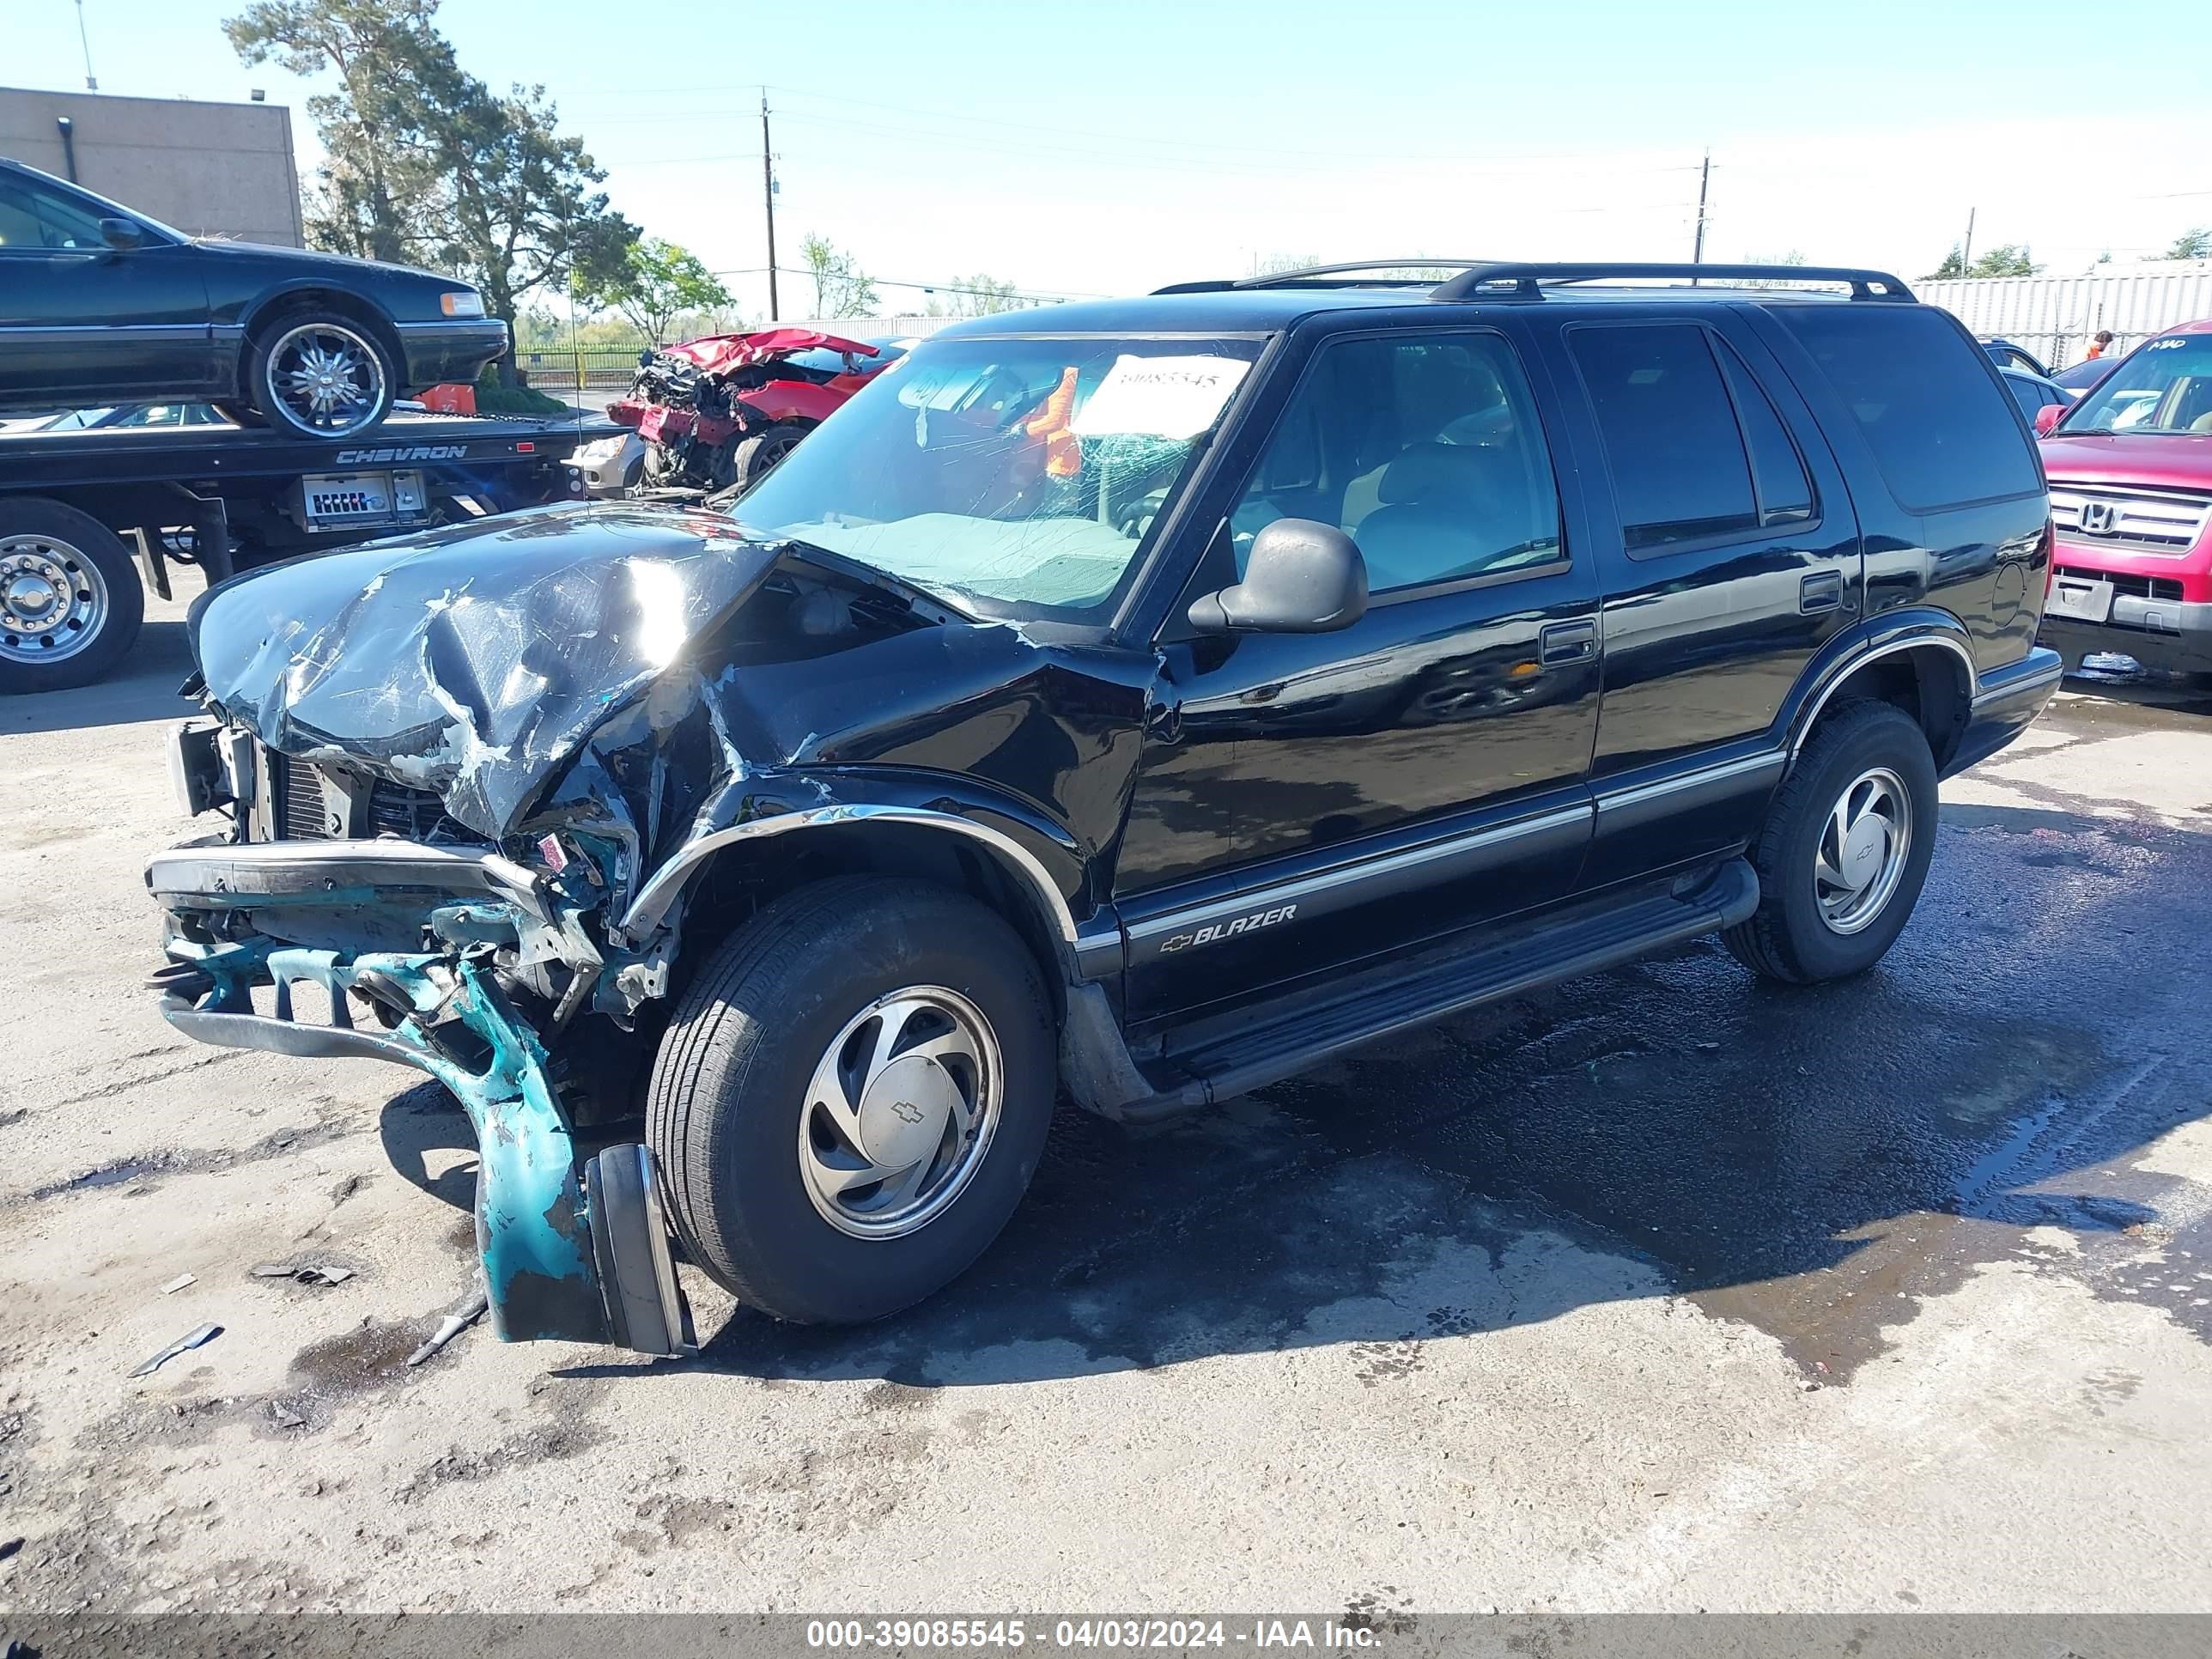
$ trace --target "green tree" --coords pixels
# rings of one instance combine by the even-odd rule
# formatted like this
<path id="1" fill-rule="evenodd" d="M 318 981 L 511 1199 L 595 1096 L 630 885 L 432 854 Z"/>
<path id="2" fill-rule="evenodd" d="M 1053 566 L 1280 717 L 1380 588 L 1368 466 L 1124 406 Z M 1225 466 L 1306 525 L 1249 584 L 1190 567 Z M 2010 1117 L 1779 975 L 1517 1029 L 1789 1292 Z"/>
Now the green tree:
<path id="1" fill-rule="evenodd" d="M 942 304 L 942 314 L 956 318 L 979 317 L 1022 308 L 1024 303 L 1012 283 L 980 273 L 968 276 L 954 276 L 939 291 L 943 299 L 932 301 L 933 314 L 939 314 L 934 308 Z"/>
<path id="2" fill-rule="evenodd" d="M 540 88 L 515 87 L 503 98 L 463 69 L 434 22 L 438 0 L 258 0 L 223 26 L 234 48 L 249 64 L 271 59 L 296 74 L 337 70 L 340 90 L 309 100 L 328 158 L 309 212 L 310 237 L 319 247 L 438 266 L 468 278 L 483 290 L 489 312 L 514 325 L 520 301 L 574 277 L 597 287 L 623 270 L 636 233 L 596 187 L 605 177 L 577 138 L 559 132 L 556 112 Z"/>
<path id="3" fill-rule="evenodd" d="M 2197 228 L 2181 233 L 2161 257 L 2166 259 L 2198 259 L 2212 258 L 2212 228 Z"/>
<path id="4" fill-rule="evenodd" d="M 629 246 L 623 265 L 611 279 L 595 282 L 588 272 L 577 283 L 580 298 L 618 312 L 655 346 L 665 343 L 674 319 L 687 313 L 710 312 L 731 305 L 732 297 L 720 280 L 690 251 L 662 238 L 646 237 Z"/>
<path id="5" fill-rule="evenodd" d="M 1921 280 L 1944 280 L 1963 276 L 1979 277 L 2027 276 L 2038 274 L 2045 268 L 2032 262 L 2027 245 L 2002 245 L 1993 247 L 1972 261 L 1971 268 L 1964 264 L 1960 246 L 1954 244 L 1941 265 Z"/>
<path id="6" fill-rule="evenodd" d="M 801 253 L 812 280 L 815 297 L 814 316 L 823 320 L 869 315 L 880 303 L 872 278 L 860 270 L 854 254 L 838 248 L 826 238 L 811 232 L 801 242 Z"/>
<path id="7" fill-rule="evenodd" d="M 306 105 L 327 153 L 317 190 L 310 193 L 305 221 L 313 246 L 357 256 L 400 262 L 417 253 L 415 228 L 424 223 L 435 185 L 422 119 L 422 70 L 452 55 L 430 23 L 438 0 L 262 0 L 222 26 L 232 46 L 248 66 L 270 61 L 301 77 L 335 72 L 340 90 L 312 95 Z"/>

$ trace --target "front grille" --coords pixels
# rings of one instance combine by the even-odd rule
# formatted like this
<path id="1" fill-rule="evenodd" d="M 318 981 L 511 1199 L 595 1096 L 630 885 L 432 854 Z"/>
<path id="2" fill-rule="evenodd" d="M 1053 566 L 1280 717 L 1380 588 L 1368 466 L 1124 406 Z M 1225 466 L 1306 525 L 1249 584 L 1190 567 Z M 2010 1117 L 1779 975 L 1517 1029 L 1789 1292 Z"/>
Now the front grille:
<path id="1" fill-rule="evenodd" d="M 2057 531 L 2086 541 L 2118 544 L 2161 553 L 2181 555 L 2196 544 L 2212 517 L 2212 495 L 2191 490 L 2136 488 L 2122 490 L 2053 484 L 2050 495 L 2053 520 Z M 2099 527 L 2085 525 L 2085 515 Z"/>
<path id="2" fill-rule="evenodd" d="M 2180 601 L 2183 598 L 2183 584 L 2179 579 L 2154 577 L 2134 574 L 2105 571 L 2060 565 L 2057 574 L 2077 580 L 2108 582 L 2116 593 L 2148 600 Z"/>
<path id="3" fill-rule="evenodd" d="M 478 840 L 445 814 L 439 795 L 386 780 L 372 781 L 367 803 L 366 823 L 358 831 L 364 837 L 390 836 L 424 843 Z M 281 839 L 306 840 L 334 839 L 345 831 L 332 829 L 319 769 L 313 763 L 291 756 L 272 754 L 269 757 L 275 797 L 275 817 Z"/>

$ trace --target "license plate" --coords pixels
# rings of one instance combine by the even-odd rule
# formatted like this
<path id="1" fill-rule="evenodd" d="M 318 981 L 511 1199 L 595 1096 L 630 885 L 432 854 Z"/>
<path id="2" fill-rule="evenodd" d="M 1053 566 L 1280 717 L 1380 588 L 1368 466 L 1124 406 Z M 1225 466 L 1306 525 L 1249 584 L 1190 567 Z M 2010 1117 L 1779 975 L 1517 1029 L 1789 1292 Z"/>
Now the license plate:
<path id="1" fill-rule="evenodd" d="M 2051 592 L 2049 608 L 2052 613 L 2074 619 L 2102 623 L 2109 619 L 2115 589 L 2110 582 L 2087 580 L 2061 576 L 2055 580 Z"/>

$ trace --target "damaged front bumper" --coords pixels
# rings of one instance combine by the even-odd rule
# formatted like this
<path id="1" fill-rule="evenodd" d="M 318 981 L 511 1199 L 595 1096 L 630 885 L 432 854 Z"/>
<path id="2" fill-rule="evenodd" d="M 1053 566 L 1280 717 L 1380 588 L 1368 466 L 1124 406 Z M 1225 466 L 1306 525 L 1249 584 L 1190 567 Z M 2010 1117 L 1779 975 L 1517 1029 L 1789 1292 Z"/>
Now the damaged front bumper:
<path id="1" fill-rule="evenodd" d="M 686 1323 L 649 1151 L 632 1141 L 584 1157 L 551 1078 L 545 1047 L 494 970 L 496 957 L 561 964 L 563 1007 L 581 1001 L 605 969 L 572 907 L 548 881 L 491 848 L 433 847 L 386 841 L 225 844 L 173 848 L 152 860 L 147 883 L 169 917 L 168 964 L 155 978 L 164 1017 L 184 1035 L 210 1043 L 296 1055 L 369 1057 L 409 1065 L 438 1079 L 459 1099 L 475 1126 L 481 1153 L 475 1218 L 494 1328 L 501 1340 L 606 1342 L 660 1356 L 683 1352 Z M 261 918 L 296 918 L 305 911 L 325 921 L 312 935 L 363 941 L 359 948 L 307 948 L 262 930 Z M 373 948 L 389 914 L 416 920 L 422 949 Z M 298 988 L 319 985 L 330 1006 L 327 1024 L 301 1018 Z"/>

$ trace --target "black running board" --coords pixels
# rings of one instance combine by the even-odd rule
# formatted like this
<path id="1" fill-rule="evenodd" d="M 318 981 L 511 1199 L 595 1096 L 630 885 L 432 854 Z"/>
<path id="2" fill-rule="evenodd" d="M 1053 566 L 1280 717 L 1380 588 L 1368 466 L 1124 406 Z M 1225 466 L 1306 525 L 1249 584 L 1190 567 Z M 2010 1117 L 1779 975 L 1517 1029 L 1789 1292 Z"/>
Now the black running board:
<path id="1" fill-rule="evenodd" d="M 1494 932 L 1468 950 L 1387 963 L 1252 1010 L 1195 1023 L 1170 1036 L 1162 1061 L 1188 1079 L 1123 1114 L 1131 1121 L 1167 1116 L 1195 1104 L 1219 1102 L 1285 1079 L 1352 1048 L 1494 1001 L 1622 963 L 1667 946 L 1741 923 L 1756 910 L 1759 896 L 1757 876 L 1740 858 L 1723 866 L 1699 887 L 1679 897 L 1660 894 L 1565 918 L 1500 939 Z"/>

